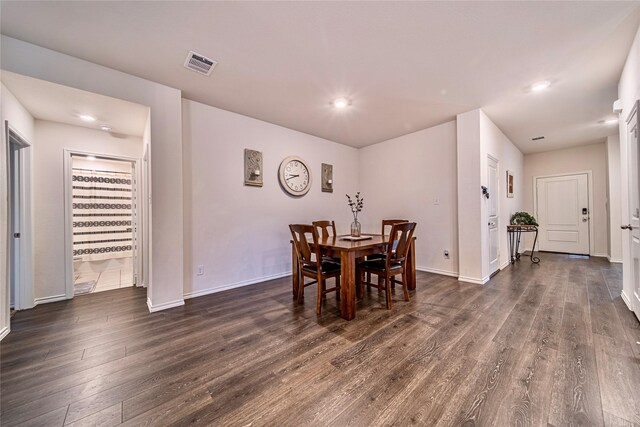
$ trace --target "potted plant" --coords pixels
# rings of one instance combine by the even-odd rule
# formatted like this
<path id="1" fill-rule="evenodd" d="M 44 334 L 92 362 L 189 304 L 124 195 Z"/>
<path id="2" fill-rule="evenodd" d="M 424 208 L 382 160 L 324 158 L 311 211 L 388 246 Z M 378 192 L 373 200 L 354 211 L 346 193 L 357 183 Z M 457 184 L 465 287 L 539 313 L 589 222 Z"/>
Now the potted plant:
<path id="1" fill-rule="evenodd" d="M 539 225 L 534 217 L 527 212 L 517 212 L 512 215 L 510 220 L 510 224 L 515 225 L 526 225 L 537 226 Z"/>

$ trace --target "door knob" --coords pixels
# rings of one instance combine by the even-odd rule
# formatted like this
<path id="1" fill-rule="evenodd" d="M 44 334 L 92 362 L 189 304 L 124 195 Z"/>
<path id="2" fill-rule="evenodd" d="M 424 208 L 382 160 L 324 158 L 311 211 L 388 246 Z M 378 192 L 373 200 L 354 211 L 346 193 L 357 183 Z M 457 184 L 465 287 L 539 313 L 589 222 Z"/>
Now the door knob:
<path id="1" fill-rule="evenodd" d="M 627 224 L 629 225 L 621 225 L 620 228 L 624 230 L 624 229 L 631 230 L 632 228 L 631 224 Z"/>

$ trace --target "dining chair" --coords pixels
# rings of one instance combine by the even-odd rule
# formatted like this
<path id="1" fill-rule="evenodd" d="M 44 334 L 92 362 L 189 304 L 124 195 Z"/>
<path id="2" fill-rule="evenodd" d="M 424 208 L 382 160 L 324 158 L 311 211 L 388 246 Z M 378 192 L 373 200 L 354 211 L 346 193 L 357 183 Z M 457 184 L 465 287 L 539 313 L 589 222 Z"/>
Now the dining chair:
<path id="1" fill-rule="evenodd" d="M 395 224 L 409 222 L 408 220 L 404 219 L 382 219 L 381 235 L 386 235 L 385 231 L 389 227 L 393 226 Z M 367 256 L 367 260 L 384 259 L 386 255 L 383 252 L 378 254 L 374 254 Z M 371 282 L 371 273 L 367 273 L 367 282 Z M 396 282 L 392 281 L 392 286 L 395 287 L 395 283 Z"/>
<path id="2" fill-rule="evenodd" d="M 298 303 L 302 303 L 304 295 L 304 288 L 313 284 L 318 284 L 316 312 L 319 316 L 321 313 L 322 298 L 328 293 L 334 291 L 339 292 L 340 286 L 340 278 L 341 268 L 340 264 L 324 260 L 321 255 L 317 229 L 314 225 L 295 224 L 289 225 L 298 259 L 300 276 L 298 292 Z M 335 287 L 326 290 L 326 279 L 335 277 Z M 311 282 L 305 284 L 305 277 L 316 279 Z"/>
<path id="3" fill-rule="evenodd" d="M 332 220 L 313 221 L 312 224 L 316 229 L 321 231 L 321 235 L 323 240 L 327 240 L 331 237 L 336 237 L 337 235 L 335 224 L 336 223 Z M 340 257 L 332 257 L 323 255 L 323 259 L 326 261 L 332 261 L 330 262 L 340 263 Z"/>
<path id="4" fill-rule="evenodd" d="M 386 235 L 385 231 L 387 227 L 391 227 L 395 224 L 409 222 L 408 220 L 404 219 L 383 219 L 382 222 L 381 234 Z M 384 253 L 379 254 L 368 255 L 367 260 L 377 259 L 386 257 Z"/>
<path id="5" fill-rule="evenodd" d="M 356 278 L 360 295 L 363 295 L 364 286 L 375 287 L 379 290 L 384 290 L 386 294 L 386 301 L 387 309 L 392 309 L 391 288 L 392 280 L 398 275 L 402 276 L 402 284 L 405 301 L 409 301 L 409 295 L 407 283 L 407 270 L 406 266 L 408 253 L 416 226 L 415 222 L 405 222 L 393 224 L 389 236 L 386 253 L 384 259 L 376 259 L 363 261 L 357 265 Z M 372 273 L 378 275 L 378 282 L 377 286 L 368 281 L 363 283 L 362 279 L 363 273 Z"/>

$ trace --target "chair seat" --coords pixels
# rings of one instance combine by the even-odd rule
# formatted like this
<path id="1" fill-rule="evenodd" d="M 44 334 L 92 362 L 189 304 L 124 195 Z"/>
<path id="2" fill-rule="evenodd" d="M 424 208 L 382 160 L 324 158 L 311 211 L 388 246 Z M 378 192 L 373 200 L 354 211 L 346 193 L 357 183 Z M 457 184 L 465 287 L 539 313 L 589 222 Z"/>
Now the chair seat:
<path id="1" fill-rule="evenodd" d="M 385 271 L 386 267 L 386 259 L 384 258 L 382 259 L 377 259 L 364 261 L 359 264 L 360 268 L 372 270 Z M 390 269 L 393 270 L 400 269 L 403 265 L 399 262 L 391 262 Z"/>
<path id="2" fill-rule="evenodd" d="M 375 254 L 369 255 L 366 257 L 368 261 L 371 260 L 384 259 L 386 258 L 386 254 L 378 253 L 380 254 Z"/>
<path id="3" fill-rule="evenodd" d="M 341 260 L 341 258 L 339 257 L 332 257 L 324 255 L 322 257 L 323 262 L 330 262 L 340 264 Z"/>
<path id="4" fill-rule="evenodd" d="M 323 261 L 321 265 L 321 269 L 323 274 L 329 274 L 339 272 L 341 271 L 341 265 L 334 262 Z M 307 265 L 303 267 L 305 271 L 313 273 L 317 273 L 317 266 Z"/>

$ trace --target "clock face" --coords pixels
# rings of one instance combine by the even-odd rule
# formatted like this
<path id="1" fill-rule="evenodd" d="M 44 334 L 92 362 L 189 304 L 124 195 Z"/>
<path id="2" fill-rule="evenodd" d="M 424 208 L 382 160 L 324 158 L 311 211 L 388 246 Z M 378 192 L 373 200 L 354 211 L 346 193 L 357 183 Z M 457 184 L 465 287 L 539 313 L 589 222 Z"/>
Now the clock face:
<path id="1" fill-rule="evenodd" d="M 305 194 L 309 191 L 311 184 L 311 174 L 310 169 L 304 160 L 295 156 L 284 158 L 280 166 L 279 173 L 280 182 L 284 190 L 295 196 L 301 196 Z"/>

